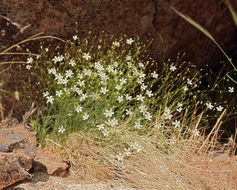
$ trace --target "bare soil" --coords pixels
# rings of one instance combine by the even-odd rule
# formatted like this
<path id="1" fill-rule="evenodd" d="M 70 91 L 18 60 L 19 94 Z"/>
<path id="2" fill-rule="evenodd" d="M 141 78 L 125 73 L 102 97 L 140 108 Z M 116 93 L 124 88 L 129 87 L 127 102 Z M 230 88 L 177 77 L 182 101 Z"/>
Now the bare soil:
<path id="1" fill-rule="evenodd" d="M 17 183 L 4 189 L 5 190 L 77 190 L 81 189 L 86 190 L 135 190 L 135 188 L 122 186 L 112 185 L 114 184 L 100 182 L 92 184 L 85 184 L 79 183 L 69 177 L 63 178 L 58 177 L 50 176 L 45 173 L 41 172 L 40 172 L 32 174 L 32 179 L 26 179 L 23 181 Z"/>

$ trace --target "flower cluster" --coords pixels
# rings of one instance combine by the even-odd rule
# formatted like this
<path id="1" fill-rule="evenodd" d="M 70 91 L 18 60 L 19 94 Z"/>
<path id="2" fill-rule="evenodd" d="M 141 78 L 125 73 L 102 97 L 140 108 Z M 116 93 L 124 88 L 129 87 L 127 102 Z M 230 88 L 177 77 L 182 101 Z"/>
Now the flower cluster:
<path id="1" fill-rule="evenodd" d="M 114 40 L 111 45 L 105 46 L 101 42 L 91 47 L 82 48 L 75 45 L 79 38 L 76 34 L 73 38 L 74 42 L 70 42 L 68 47 L 67 52 L 52 57 L 48 56 L 47 64 L 45 78 L 47 87 L 43 93 L 48 112 L 53 114 L 50 116 L 54 122 L 52 131 L 57 135 L 54 136 L 69 134 L 64 132 L 90 131 L 96 132 L 99 140 L 104 141 L 120 137 L 116 131 L 122 122 L 126 120 L 126 130 L 134 132 L 140 135 L 154 131 L 159 131 L 164 129 L 178 132 L 191 130 L 182 129 L 188 127 L 192 120 L 187 119 L 183 123 L 184 116 L 190 118 L 189 112 L 204 105 L 204 110 L 210 111 L 215 109 L 218 113 L 224 110 L 223 104 L 214 104 L 209 101 L 202 104 L 196 100 L 200 93 L 196 90 L 200 81 L 198 73 L 194 74 L 190 70 L 168 60 L 166 67 L 149 70 L 149 67 L 155 63 L 150 59 L 142 56 L 143 51 L 140 42 L 135 38 L 130 38 L 123 40 Z M 125 148 L 123 153 L 119 153 L 117 156 L 118 161 L 122 161 L 124 157 L 129 156 L 133 153 L 142 151 L 142 147 L 135 141 Z M 175 144 L 177 140 L 176 136 L 167 132 L 167 138 L 166 140 L 168 144 Z M 34 61 L 38 62 L 31 57 L 27 59 L 26 69 L 32 69 Z M 199 136 L 200 132 L 196 129 L 189 132 L 195 136 Z M 229 87 L 227 91 L 230 93 L 234 93 L 234 87 Z M 86 39 L 84 44 L 88 45 L 90 40 Z M 73 54 L 69 53 L 70 47 Z"/>

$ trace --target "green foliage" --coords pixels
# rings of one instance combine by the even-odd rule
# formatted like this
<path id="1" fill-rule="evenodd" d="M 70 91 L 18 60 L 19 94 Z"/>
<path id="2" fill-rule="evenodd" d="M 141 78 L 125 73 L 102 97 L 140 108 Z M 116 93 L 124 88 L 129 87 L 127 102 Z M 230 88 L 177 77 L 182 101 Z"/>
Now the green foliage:
<path id="1" fill-rule="evenodd" d="M 201 78 L 200 72 L 193 66 L 183 60 L 183 55 L 178 55 L 177 59 L 173 62 L 169 60 L 161 66 L 150 58 L 146 51 L 147 46 L 150 42 L 144 43 L 140 42 L 139 38 L 128 38 L 125 36 L 118 39 L 107 36 L 102 41 L 89 33 L 88 39 L 80 39 L 76 36 L 73 37 L 74 41 L 68 41 L 64 49 L 57 48 L 58 52 L 57 55 L 52 55 L 50 47 L 42 48 L 41 56 L 36 58 L 29 57 L 26 66 L 31 72 L 30 80 L 35 82 L 40 85 L 39 92 L 44 99 L 45 104 L 43 106 L 46 110 L 42 112 L 42 117 L 37 117 L 33 126 L 38 132 L 40 141 L 43 145 L 46 138 L 52 138 L 62 143 L 66 140 L 68 135 L 74 132 L 87 134 L 94 137 L 97 142 L 102 142 L 110 144 L 111 148 L 116 150 L 122 147 L 131 150 L 139 152 L 143 149 L 139 143 L 139 139 L 133 139 L 130 134 L 143 135 L 150 135 L 155 136 L 157 140 L 170 144 L 175 143 L 178 138 L 188 138 L 192 136 L 199 136 L 200 132 L 196 125 L 199 114 L 208 113 L 213 117 L 220 115 L 224 108 L 220 103 L 211 103 L 207 95 L 216 88 L 211 86 L 210 90 L 202 91 L 199 89 Z M 203 117 L 202 123 L 208 124 L 208 118 Z"/>

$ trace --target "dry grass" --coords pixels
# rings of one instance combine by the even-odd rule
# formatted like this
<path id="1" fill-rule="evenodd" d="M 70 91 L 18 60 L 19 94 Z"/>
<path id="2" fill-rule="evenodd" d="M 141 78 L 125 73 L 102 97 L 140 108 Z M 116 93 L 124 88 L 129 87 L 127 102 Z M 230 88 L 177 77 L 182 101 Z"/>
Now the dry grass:
<path id="1" fill-rule="evenodd" d="M 121 179 L 117 179 L 126 184 L 143 189 L 185 189 L 183 190 L 192 189 L 222 189 L 220 190 L 229 189 L 237 189 L 237 157 L 230 157 L 226 154 L 214 157 L 209 154 L 201 154 L 193 158 L 195 151 L 193 151 L 192 146 L 186 148 L 186 150 L 180 149 L 176 147 L 173 147 L 174 151 L 173 153 L 168 154 L 155 148 L 151 144 L 147 143 L 146 150 L 141 154 L 135 156 L 125 162 L 125 168 L 120 173 L 114 172 Z"/>
<path id="2" fill-rule="evenodd" d="M 231 190 L 237 189 L 237 156 L 230 156 L 229 152 L 221 150 L 213 143 L 209 144 L 201 137 L 197 139 L 181 140 L 174 145 L 166 147 L 168 149 L 159 149 L 154 146 L 154 139 L 145 137 L 142 137 L 143 145 L 144 149 L 143 152 L 132 156 L 128 159 L 124 159 L 123 169 L 121 163 L 112 157 L 103 157 L 108 147 L 101 148 L 94 146 L 92 141 L 78 134 L 72 134 L 64 148 L 52 141 L 48 141 L 46 149 L 59 155 L 71 163 L 71 168 L 70 173 L 72 178 L 82 183 L 94 183 L 98 181 L 112 184 L 129 186 L 140 189 L 177 189 L 192 190 L 196 189 L 221 190 Z M 204 140 L 206 145 L 202 147 Z M 205 151 L 207 147 L 210 151 Z M 201 146 L 203 150 L 199 151 Z M 216 151 L 217 147 L 219 151 Z"/>

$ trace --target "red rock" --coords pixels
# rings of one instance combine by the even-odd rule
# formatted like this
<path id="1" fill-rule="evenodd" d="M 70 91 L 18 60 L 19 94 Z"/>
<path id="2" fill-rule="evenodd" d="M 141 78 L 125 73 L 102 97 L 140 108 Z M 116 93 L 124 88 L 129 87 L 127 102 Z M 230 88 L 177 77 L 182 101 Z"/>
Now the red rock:
<path id="1" fill-rule="evenodd" d="M 35 158 L 33 162 L 33 166 L 32 167 L 34 172 L 45 172 L 50 175 L 62 177 L 66 177 L 68 175 L 69 169 L 69 164 L 61 159 L 53 156 L 48 153 L 44 152 L 39 152 L 41 153 L 37 153 Z"/>
<path id="2" fill-rule="evenodd" d="M 4 15 L 7 20 L 1 17 L 2 38 L 0 35 L 1 46 L 6 47 L 27 36 L 42 32 L 46 35 L 54 35 L 66 39 L 72 39 L 76 29 L 75 22 L 78 22 L 78 35 L 84 37 L 89 30 L 99 35 L 103 30 L 116 36 L 120 34 L 126 34 L 129 36 L 140 35 L 144 40 L 154 38 L 150 52 L 152 56 L 161 61 L 165 58 L 170 57 L 176 57 L 178 51 L 184 51 L 188 54 L 186 59 L 189 59 L 198 65 L 210 64 L 211 62 L 216 64 L 219 59 L 224 57 L 215 45 L 199 31 L 178 16 L 172 11 L 171 6 L 183 13 L 189 16 L 209 30 L 212 35 L 216 38 L 217 42 L 229 52 L 236 51 L 236 43 L 233 43 L 237 40 L 236 29 L 230 13 L 224 1 L 216 0 L 201 0 L 197 1 L 183 0 L 162 1 L 154 0 L 126 0 L 122 1 L 96 0 L 89 0 L 53 1 L 43 0 L 39 1 L 23 0 L 10 0 L 12 1 L 2 0 L 0 7 L 0 15 Z M 235 9 L 237 8 L 237 1 L 229 0 Z M 58 43 L 57 39 L 54 43 Z"/>
<path id="3" fill-rule="evenodd" d="M 37 141 L 36 137 L 36 133 L 29 130 L 26 125 L 17 123 L 17 120 L 12 119 L 8 119 L 0 122 L 0 152 L 6 152 L 21 153 L 26 155 L 32 159 L 35 157 L 36 151 L 36 145 Z"/>
<path id="4" fill-rule="evenodd" d="M 32 166 L 32 159 L 27 156 L 23 154 L 13 153 L 4 153 L 0 152 L 0 189 L 2 189 L 10 185 L 22 180 L 28 176 L 29 175 L 28 172 Z"/>

